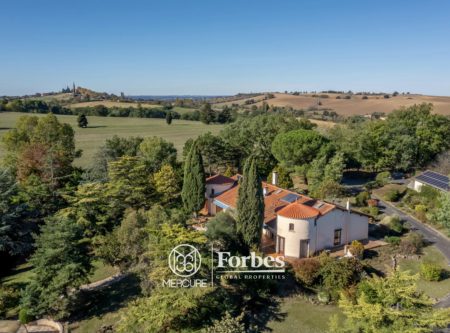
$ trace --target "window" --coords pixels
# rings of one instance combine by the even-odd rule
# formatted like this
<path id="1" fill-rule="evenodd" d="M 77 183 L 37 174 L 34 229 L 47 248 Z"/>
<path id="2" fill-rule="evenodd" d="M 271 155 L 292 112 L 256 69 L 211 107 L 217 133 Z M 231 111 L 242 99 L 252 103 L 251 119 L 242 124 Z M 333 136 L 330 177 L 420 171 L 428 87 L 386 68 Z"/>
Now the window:
<path id="1" fill-rule="evenodd" d="M 335 230 L 334 231 L 334 246 L 340 245 L 341 243 L 341 235 L 342 229 L 337 229 Z"/>
<path id="2" fill-rule="evenodd" d="M 294 223 L 289 223 L 289 231 L 294 231 Z"/>
<path id="3" fill-rule="evenodd" d="M 215 192 L 214 188 L 211 188 L 211 197 L 214 197 Z"/>

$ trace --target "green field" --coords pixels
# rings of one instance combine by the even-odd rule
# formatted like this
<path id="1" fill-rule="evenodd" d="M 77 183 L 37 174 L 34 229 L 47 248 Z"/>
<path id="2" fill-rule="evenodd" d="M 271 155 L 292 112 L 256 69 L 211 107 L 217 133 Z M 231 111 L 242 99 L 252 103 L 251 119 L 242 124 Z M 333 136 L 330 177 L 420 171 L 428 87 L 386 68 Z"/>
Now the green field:
<path id="1" fill-rule="evenodd" d="M 169 141 L 173 142 L 180 155 L 183 147 L 186 140 L 207 132 L 217 133 L 224 127 L 221 125 L 206 125 L 200 122 L 178 120 L 174 120 L 170 126 L 166 124 L 165 119 L 131 118 L 107 117 L 96 117 L 92 116 L 88 117 L 89 124 L 88 128 L 78 128 L 76 120 L 77 116 L 58 115 L 58 118 L 63 122 L 70 124 L 75 129 L 76 149 L 82 149 L 83 153 L 81 158 L 75 160 L 75 165 L 85 167 L 90 165 L 93 156 L 99 147 L 103 144 L 105 140 L 115 135 L 124 137 L 135 136 L 147 137 L 152 136 L 159 136 Z M 28 114 L 20 113 L 5 112 L 0 114 L 0 137 L 9 129 L 14 127 L 17 119 Z M 0 159 L 4 153 L 4 149 L 0 146 Z M 39 117 L 44 115 L 37 114 Z"/>
<path id="2" fill-rule="evenodd" d="M 332 316 L 336 314 L 342 318 L 343 316 L 338 308 L 332 305 L 316 305 L 306 300 L 301 296 L 296 296 L 284 299 L 283 298 L 280 309 L 281 314 L 286 317 L 276 320 L 269 323 L 268 326 L 274 333 L 290 333 L 294 332 L 311 333 L 324 333 L 329 332 L 329 321 Z"/>

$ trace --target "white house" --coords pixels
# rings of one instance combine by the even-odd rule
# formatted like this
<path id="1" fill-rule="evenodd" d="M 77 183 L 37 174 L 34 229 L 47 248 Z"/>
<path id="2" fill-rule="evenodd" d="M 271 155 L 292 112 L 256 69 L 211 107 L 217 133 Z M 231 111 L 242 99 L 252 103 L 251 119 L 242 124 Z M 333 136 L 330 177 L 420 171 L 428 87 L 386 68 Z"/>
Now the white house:
<path id="1" fill-rule="evenodd" d="M 333 204 L 315 199 L 276 186 L 276 173 L 273 177 L 275 183 L 271 184 L 263 182 L 265 210 L 263 234 L 274 241 L 276 252 L 283 254 L 288 257 L 302 258 L 311 256 L 323 249 L 329 249 L 348 244 L 354 240 L 364 240 L 368 238 L 369 216 L 359 212 Z M 239 175 L 228 177 L 217 175 L 206 179 L 206 195 L 207 201 L 205 207 L 210 215 L 214 215 L 222 210 L 235 211 L 238 194 L 239 184 L 238 179 Z"/>

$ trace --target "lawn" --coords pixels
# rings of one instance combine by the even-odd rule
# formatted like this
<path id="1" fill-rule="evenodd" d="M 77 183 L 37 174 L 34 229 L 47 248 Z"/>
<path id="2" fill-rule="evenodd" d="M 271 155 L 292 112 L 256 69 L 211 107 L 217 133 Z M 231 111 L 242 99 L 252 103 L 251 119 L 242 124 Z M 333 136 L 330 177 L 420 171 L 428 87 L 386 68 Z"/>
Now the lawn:
<path id="1" fill-rule="evenodd" d="M 409 271 L 413 274 L 419 273 L 420 264 L 424 262 L 431 262 L 439 264 L 444 269 L 448 269 L 447 261 L 440 251 L 434 246 L 428 246 L 423 249 L 423 252 L 419 259 L 406 259 L 400 258 L 398 261 L 399 268 L 405 271 Z M 391 246 L 385 246 L 367 251 L 371 258 L 365 259 L 365 262 L 373 267 L 377 270 L 386 273 L 390 270 L 391 264 L 391 257 L 395 252 Z M 432 282 L 426 281 L 421 278 L 418 281 L 418 289 L 422 291 L 429 296 L 433 298 L 441 298 L 450 293 L 450 278 L 447 273 L 445 278 L 437 282 Z"/>
<path id="2" fill-rule="evenodd" d="M 286 317 L 280 321 L 273 321 L 268 324 L 268 327 L 273 330 L 274 333 L 290 333 L 294 332 L 311 333 L 324 333 L 329 332 L 328 327 L 330 318 L 335 314 L 341 315 L 340 311 L 336 306 L 328 305 L 315 305 L 306 300 L 301 296 L 293 296 L 295 297 L 284 298 L 281 304 L 280 311 Z"/>
<path id="3" fill-rule="evenodd" d="M 70 124 L 74 128 L 76 144 L 77 149 L 82 149 L 83 153 L 82 157 L 75 160 L 75 165 L 85 167 L 90 165 L 93 157 L 98 148 L 103 144 L 105 140 L 115 135 L 124 137 L 135 136 L 147 137 L 152 136 L 159 136 L 169 141 L 173 142 L 178 151 L 181 156 L 183 146 L 186 140 L 190 138 L 194 138 L 209 131 L 216 135 L 223 127 L 222 125 L 206 125 L 200 122 L 179 120 L 174 120 L 170 126 L 166 124 L 165 119 L 131 118 L 107 117 L 96 117 L 92 116 L 88 117 L 89 124 L 88 128 L 78 128 L 76 120 L 76 116 L 58 115 L 58 118 L 63 122 Z M 8 113 L 0 113 L 0 137 L 9 129 L 14 127 L 18 117 L 28 115 L 24 113 Z M 4 150 L 0 146 L 0 158 L 4 155 Z"/>

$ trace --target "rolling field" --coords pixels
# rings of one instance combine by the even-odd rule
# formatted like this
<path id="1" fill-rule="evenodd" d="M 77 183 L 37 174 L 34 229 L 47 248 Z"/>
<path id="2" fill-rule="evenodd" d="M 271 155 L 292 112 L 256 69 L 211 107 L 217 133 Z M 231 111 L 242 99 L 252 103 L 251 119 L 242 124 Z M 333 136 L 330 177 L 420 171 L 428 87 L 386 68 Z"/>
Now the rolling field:
<path id="1" fill-rule="evenodd" d="M 139 103 L 132 103 L 116 101 L 104 100 L 100 100 L 102 101 L 97 101 L 83 102 L 70 104 L 66 107 L 72 108 L 91 107 L 102 105 L 109 108 L 110 107 L 118 107 L 127 108 L 131 107 L 133 108 L 137 108 Z M 163 106 L 156 104 L 144 103 L 140 103 L 142 107 L 151 108 L 160 108 Z"/>
<path id="2" fill-rule="evenodd" d="M 166 124 L 165 119 L 130 118 L 98 117 L 88 117 L 89 124 L 88 128 L 78 128 L 76 120 L 77 116 L 60 115 L 56 116 L 63 122 L 72 125 L 75 131 L 76 148 L 83 150 L 82 157 L 75 160 L 75 165 L 85 167 L 90 165 L 93 156 L 99 147 L 103 144 L 105 140 L 116 135 L 123 137 L 136 136 L 146 137 L 153 136 L 159 136 L 171 142 L 173 142 L 180 156 L 185 141 L 190 138 L 194 138 L 203 133 L 210 132 L 214 134 L 219 132 L 223 127 L 222 125 L 206 125 L 199 122 L 179 120 L 174 120 L 170 126 Z M 8 112 L 4 113 L 0 113 L 0 137 L 9 129 L 14 127 L 17 119 L 21 116 L 28 115 L 24 113 L 17 113 Z M 0 146 L 0 160 L 4 153 L 3 147 Z M 35 114 L 39 117 L 44 115 Z"/>
<path id="3" fill-rule="evenodd" d="M 320 98 L 321 105 L 318 105 L 319 98 L 309 95 L 311 94 L 295 96 L 289 94 L 275 93 L 275 98 L 266 101 L 269 105 L 280 106 L 289 106 L 295 109 L 306 109 L 314 107 L 330 109 L 344 116 L 361 115 L 370 114 L 374 112 L 381 112 L 388 113 L 403 106 L 410 106 L 415 104 L 430 103 L 434 104 L 434 112 L 439 114 L 450 115 L 450 97 L 446 96 L 431 96 L 411 94 L 412 95 L 400 95 L 386 99 L 382 96 L 368 96 L 368 99 L 362 99 L 362 95 L 352 95 L 351 99 L 344 99 L 345 94 L 326 94 L 330 98 Z M 231 102 L 227 103 L 213 104 L 216 106 L 222 106 L 226 104 L 231 105 Z M 232 103 L 244 104 L 245 99 L 238 101 Z M 258 106 L 263 102 L 259 102 L 255 104 Z M 341 99 L 336 99 L 337 96 L 341 96 Z"/>

